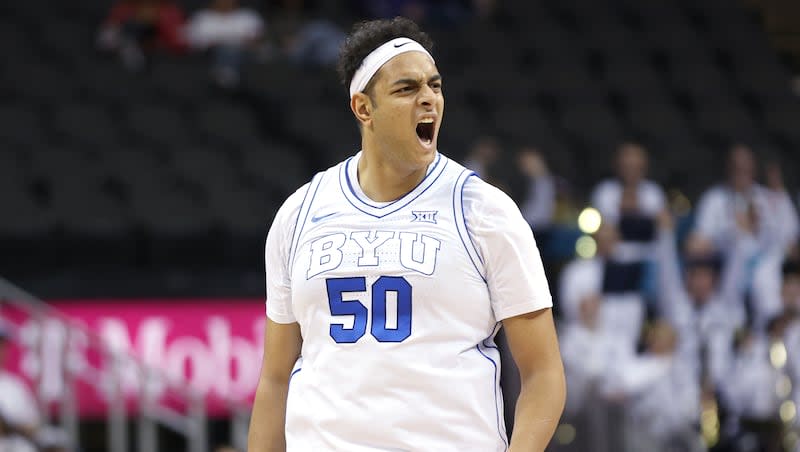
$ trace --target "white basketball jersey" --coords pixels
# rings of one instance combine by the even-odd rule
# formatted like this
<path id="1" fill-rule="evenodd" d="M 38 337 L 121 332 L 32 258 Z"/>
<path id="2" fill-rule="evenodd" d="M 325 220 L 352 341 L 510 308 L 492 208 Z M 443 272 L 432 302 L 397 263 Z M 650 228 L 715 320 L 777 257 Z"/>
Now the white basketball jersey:
<path id="1" fill-rule="evenodd" d="M 267 315 L 278 323 L 299 322 L 303 338 L 302 355 L 292 373 L 287 404 L 286 431 L 287 451 L 505 451 L 509 445 L 504 426 L 498 351 L 493 341 L 501 319 L 551 306 L 549 290 L 531 232 L 511 199 L 455 162 L 438 153 L 424 180 L 408 194 L 393 202 L 377 203 L 368 199 L 359 188 L 356 170 L 359 154 L 320 174 L 288 199 L 279 212 L 267 240 Z"/>

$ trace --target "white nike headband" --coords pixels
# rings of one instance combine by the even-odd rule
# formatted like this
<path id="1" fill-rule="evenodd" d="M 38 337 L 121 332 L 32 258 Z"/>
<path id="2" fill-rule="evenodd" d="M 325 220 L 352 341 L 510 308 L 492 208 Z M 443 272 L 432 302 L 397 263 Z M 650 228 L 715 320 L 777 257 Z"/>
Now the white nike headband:
<path id="1" fill-rule="evenodd" d="M 425 54 L 434 61 L 432 55 L 419 43 L 409 38 L 404 37 L 400 37 L 391 40 L 378 47 L 365 57 L 360 66 L 355 72 L 351 81 L 349 88 L 350 98 L 352 98 L 355 94 L 364 90 L 369 82 L 383 65 L 396 56 L 402 53 L 413 51 L 421 52 Z"/>

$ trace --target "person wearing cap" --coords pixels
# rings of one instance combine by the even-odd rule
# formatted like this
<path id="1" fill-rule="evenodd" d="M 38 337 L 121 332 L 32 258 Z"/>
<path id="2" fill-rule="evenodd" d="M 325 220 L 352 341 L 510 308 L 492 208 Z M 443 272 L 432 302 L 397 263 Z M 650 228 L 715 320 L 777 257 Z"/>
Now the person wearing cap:
<path id="1" fill-rule="evenodd" d="M 544 451 L 558 425 L 565 399 L 564 375 L 551 310 L 551 295 L 531 229 L 509 197 L 436 149 L 444 108 L 443 81 L 431 53 L 432 42 L 411 20 L 399 18 L 359 23 L 343 45 L 338 68 L 350 95 L 350 108 L 361 131 L 361 152 L 318 174 L 286 200 L 277 213 L 266 240 L 267 319 L 261 375 L 253 407 L 248 442 L 249 452 L 282 451 Z M 505 427 L 500 379 L 500 356 L 493 339 L 502 326 L 520 373 L 521 389 L 516 405 L 513 434 L 509 440 Z"/>

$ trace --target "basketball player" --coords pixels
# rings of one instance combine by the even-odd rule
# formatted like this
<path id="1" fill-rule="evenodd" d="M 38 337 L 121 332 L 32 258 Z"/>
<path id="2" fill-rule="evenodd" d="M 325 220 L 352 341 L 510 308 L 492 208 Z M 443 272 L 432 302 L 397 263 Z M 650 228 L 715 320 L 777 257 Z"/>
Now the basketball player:
<path id="1" fill-rule="evenodd" d="M 442 79 L 429 52 L 432 41 L 409 20 L 398 18 L 358 24 L 342 49 L 339 69 L 350 89 L 350 106 L 362 132 L 361 152 L 320 174 L 291 196 L 279 210 L 266 240 L 267 308 L 264 359 L 250 427 L 250 452 L 279 451 L 543 451 L 551 438 L 564 406 L 565 382 L 551 312 L 551 296 L 531 230 L 510 198 L 436 150 L 443 109 Z M 522 378 L 513 436 L 509 444 L 504 425 L 498 350 L 493 339 L 502 324 Z"/>

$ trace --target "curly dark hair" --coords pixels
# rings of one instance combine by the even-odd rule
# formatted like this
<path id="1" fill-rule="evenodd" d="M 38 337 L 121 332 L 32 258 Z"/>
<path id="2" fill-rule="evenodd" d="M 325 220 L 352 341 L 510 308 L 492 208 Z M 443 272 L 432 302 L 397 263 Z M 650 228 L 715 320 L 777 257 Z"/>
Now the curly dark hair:
<path id="1" fill-rule="evenodd" d="M 340 49 L 337 71 L 344 86 L 348 87 L 356 71 L 360 66 L 364 58 L 381 45 L 393 39 L 400 37 L 407 37 L 419 43 L 427 50 L 432 53 L 433 41 L 425 32 L 421 31 L 418 25 L 410 19 L 402 17 L 395 18 L 360 22 L 355 24 L 350 34 Z M 371 88 L 371 82 L 367 86 L 366 92 Z"/>

